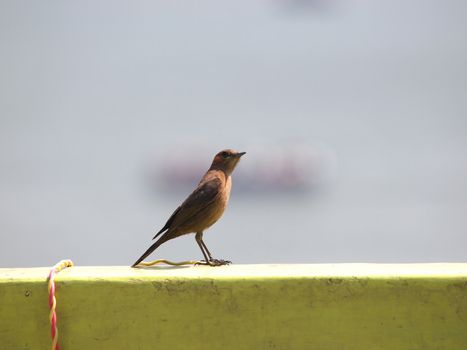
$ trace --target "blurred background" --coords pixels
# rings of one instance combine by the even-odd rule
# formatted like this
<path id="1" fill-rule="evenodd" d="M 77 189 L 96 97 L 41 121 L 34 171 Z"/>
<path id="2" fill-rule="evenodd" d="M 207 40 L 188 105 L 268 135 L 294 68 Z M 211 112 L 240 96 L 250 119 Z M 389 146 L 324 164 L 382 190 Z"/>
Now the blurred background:
<path id="1" fill-rule="evenodd" d="M 204 235 L 213 256 L 239 263 L 399 262 L 467 262 L 467 3 L 463 1 L 276 0 L 270 1 L 5 1 L 0 1 L 0 267 L 49 266 L 63 258 L 70 258 L 78 265 L 131 265 L 151 244 L 151 238 L 195 186 L 217 152 L 225 147 L 247 152 L 234 174 L 231 202 L 223 218 Z M 179 260 L 202 258 L 192 235 L 165 243 L 152 257 Z"/>

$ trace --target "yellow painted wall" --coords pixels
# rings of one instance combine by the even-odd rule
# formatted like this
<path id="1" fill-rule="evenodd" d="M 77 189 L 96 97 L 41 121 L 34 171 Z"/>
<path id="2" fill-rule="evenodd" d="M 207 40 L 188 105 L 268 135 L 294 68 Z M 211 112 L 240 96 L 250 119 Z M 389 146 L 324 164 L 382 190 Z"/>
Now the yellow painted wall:
<path id="1" fill-rule="evenodd" d="M 337 265 L 236 265 L 214 268 L 205 266 L 134 269 L 127 267 L 73 267 L 60 272 L 56 277 L 60 344 L 63 350 L 82 349 L 199 349 L 207 350 L 250 349 L 397 350 L 467 349 L 467 264 L 416 264 L 406 265 L 341 264 Z M 48 318 L 47 283 L 48 268 L 0 269 L 0 349 L 50 349 L 50 328 Z"/>

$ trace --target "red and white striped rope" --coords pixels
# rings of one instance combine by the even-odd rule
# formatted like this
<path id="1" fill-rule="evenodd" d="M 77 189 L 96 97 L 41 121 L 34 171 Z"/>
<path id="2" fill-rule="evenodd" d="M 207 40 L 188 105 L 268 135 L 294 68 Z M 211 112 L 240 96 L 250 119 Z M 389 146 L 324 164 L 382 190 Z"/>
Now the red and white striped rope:
<path id="1" fill-rule="evenodd" d="M 57 273 L 64 269 L 68 267 L 72 267 L 74 263 L 70 260 L 62 260 L 53 267 L 50 271 L 48 278 L 49 307 L 50 308 L 49 319 L 51 324 L 52 350 L 59 350 L 58 339 L 58 331 L 56 311 L 56 306 L 57 304 L 55 296 L 55 284 L 54 280 Z"/>

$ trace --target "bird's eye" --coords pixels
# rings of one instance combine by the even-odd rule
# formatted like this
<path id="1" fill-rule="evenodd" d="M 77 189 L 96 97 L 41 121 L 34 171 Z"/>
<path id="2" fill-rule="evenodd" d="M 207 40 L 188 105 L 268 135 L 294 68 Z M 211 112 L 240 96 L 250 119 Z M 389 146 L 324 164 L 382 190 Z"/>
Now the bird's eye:
<path id="1" fill-rule="evenodd" d="M 229 156 L 228 152 L 224 151 L 221 153 L 222 158 L 226 159 L 226 158 L 230 157 Z"/>

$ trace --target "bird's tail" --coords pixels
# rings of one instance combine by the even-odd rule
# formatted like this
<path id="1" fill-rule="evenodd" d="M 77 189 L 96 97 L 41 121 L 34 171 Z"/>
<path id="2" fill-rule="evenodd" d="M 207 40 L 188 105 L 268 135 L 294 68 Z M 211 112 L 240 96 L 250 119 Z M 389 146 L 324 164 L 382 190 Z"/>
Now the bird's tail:
<path id="1" fill-rule="evenodd" d="M 168 240 L 166 236 L 167 235 L 164 235 L 161 237 L 147 249 L 147 251 L 131 266 L 134 267 L 136 266 L 141 262 L 154 251 L 162 244 Z"/>

